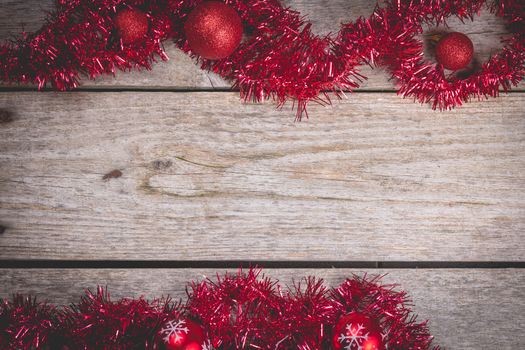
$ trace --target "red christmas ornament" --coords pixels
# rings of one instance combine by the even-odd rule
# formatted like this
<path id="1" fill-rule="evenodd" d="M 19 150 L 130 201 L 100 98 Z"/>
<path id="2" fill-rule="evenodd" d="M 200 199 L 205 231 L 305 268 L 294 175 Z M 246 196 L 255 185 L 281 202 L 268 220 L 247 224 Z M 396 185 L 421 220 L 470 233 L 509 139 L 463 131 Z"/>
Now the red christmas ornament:
<path id="1" fill-rule="evenodd" d="M 340 318 L 334 329 L 333 338 L 333 345 L 336 350 L 342 349 L 349 350 L 384 350 L 385 348 L 382 339 L 382 332 L 379 323 L 360 313 L 354 312 Z"/>
<path id="2" fill-rule="evenodd" d="M 184 27 L 186 38 L 190 47 L 193 52 L 207 59 L 221 59 L 230 56 L 238 47 L 242 39 L 243 29 L 241 20 L 237 12 L 229 6 L 221 2 L 215 1 L 208 1 L 200 4 L 190 13 Z"/>
<path id="3" fill-rule="evenodd" d="M 115 18 L 115 24 L 119 34 L 124 44 L 131 44 L 137 42 L 145 37 L 149 30 L 149 20 L 146 14 L 141 11 L 137 9 L 124 9 L 117 14 Z"/>
<path id="4" fill-rule="evenodd" d="M 452 70 L 458 70 L 467 66 L 472 60 L 474 49 L 472 41 L 464 34 L 457 32 L 453 32 L 445 35 L 440 39 L 435 49 L 436 56 L 436 60 L 446 68 Z"/>
<path id="5" fill-rule="evenodd" d="M 163 338 L 166 349 L 171 350 L 206 350 L 210 348 L 205 338 L 203 328 L 197 323 L 188 319 L 181 319 L 167 322 L 160 331 L 160 336 Z"/>

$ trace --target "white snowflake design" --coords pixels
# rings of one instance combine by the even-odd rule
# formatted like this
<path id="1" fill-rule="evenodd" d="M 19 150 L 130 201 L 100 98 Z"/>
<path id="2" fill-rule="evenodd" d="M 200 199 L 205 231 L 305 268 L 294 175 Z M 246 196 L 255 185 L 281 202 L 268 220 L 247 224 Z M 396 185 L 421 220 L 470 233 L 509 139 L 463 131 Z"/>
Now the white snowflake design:
<path id="1" fill-rule="evenodd" d="M 185 326 L 185 322 L 184 320 L 181 320 L 177 321 L 168 321 L 165 326 L 165 327 L 160 330 L 160 334 L 165 336 L 163 338 L 166 343 L 170 343 L 170 339 L 173 335 L 175 337 L 174 341 L 177 342 L 181 340 L 183 334 L 187 334 L 190 330 Z"/>
<path id="2" fill-rule="evenodd" d="M 363 350 L 363 344 L 368 338 L 369 333 L 361 335 L 363 329 L 365 329 L 364 325 L 358 323 L 356 327 L 351 323 L 346 326 L 346 333 L 341 333 L 338 340 L 342 345 L 347 344 L 344 348 L 346 350 L 351 350 L 355 348 L 357 350 Z"/>

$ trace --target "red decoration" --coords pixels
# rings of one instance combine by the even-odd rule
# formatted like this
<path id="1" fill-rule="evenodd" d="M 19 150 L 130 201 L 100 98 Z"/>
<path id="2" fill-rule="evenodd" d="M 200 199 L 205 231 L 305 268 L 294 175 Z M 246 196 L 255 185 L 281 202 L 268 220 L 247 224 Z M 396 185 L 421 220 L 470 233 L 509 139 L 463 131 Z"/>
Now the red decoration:
<path id="1" fill-rule="evenodd" d="M 99 287 L 95 295 L 88 290 L 78 303 L 64 309 L 57 316 L 57 321 L 50 327 L 54 331 L 49 344 L 65 344 L 67 349 L 135 349 L 140 348 L 153 349 L 157 345 L 158 339 L 156 331 L 160 325 L 164 324 L 169 320 L 181 318 L 182 312 L 178 306 L 173 304 L 170 299 L 156 299 L 152 301 L 147 301 L 142 298 L 136 299 L 126 298 L 116 301 L 112 301 L 108 291 Z M 63 349 L 57 346 L 49 347 Z"/>
<path id="2" fill-rule="evenodd" d="M 405 292 L 396 292 L 393 286 L 379 284 L 379 278 L 361 278 L 354 276 L 337 288 L 327 290 L 320 279 L 306 278 L 290 289 L 280 286 L 277 281 L 260 275 L 260 270 L 252 269 L 247 272 L 223 275 L 215 281 L 207 280 L 191 285 L 187 305 L 175 304 L 168 299 L 148 301 L 142 298 L 111 301 L 109 293 L 100 287 L 95 295 L 88 291 L 79 302 L 61 309 L 16 295 L 12 301 L 0 300 L 0 344 L 2 348 L 22 350 L 43 349 L 97 349 L 198 350 L 229 349 L 288 350 L 292 349 L 309 350 L 335 349 L 366 350 L 429 350 L 432 340 L 425 322 L 417 323 L 408 306 Z"/>
<path id="3" fill-rule="evenodd" d="M 328 348 L 327 332 L 329 332 L 333 322 L 330 313 L 332 306 L 330 300 L 327 296 L 327 289 L 323 284 L 323 280 L 310 277 L 296 283 L 292 289 L 283 294 L 281 301 L 281 310 L 279 320 L 275 327 L 279 346 L 274 349 L 277 350 L 300 349 L 303 350 L 324 349 Z M 330 318 L 330 325 L 325 328 L 324 323 Z"/>
<path id="4" fill-rule="evenodd" d="M 243 29 L 241 20 L 237 12 L 231 7 L 221 2 L 215 1 L 208 1 L 200 4 L 189 15 L 184 26 L 184 31 L 190 47 L 193 52 L 204 58 L 213 60 L 226 58 L 232 54 L 238 47 L 242 39 Z"/>
<path id="5" fill-rule="evenodd" d="M 500 90 L 508 91 L 525 77 L 525 7 L 522 0 L 435 0 L 387 1 L 384 8 L 377 8 L 369 19 L 362 18 L 344 25 L 337 36 L 315 36 L 302 15 L 292 10 L 283 8 L 277 0 L 244 0 L 221 2 L 150 0 L 118 0 L 118 7 L 123 9 L 140 7 L 143 14 L 123 12 L 115 14 L 116 0 L 57 0 L 57 9 L 49 15 L 49 20 L 38 32 L 25 34 L 23 38 L 0 45 L 0 81 L 36 84 L 40 90 L 49 84 L 60 91 L 77 87 L 81 74 L 94 78 L 102 74 L 114 74 L 117 69 L 150 68 L 156 57 L 167 60 L 161 42 L 171 37 L 181 49 L 198 58 L 225 58 L 218 60 L 200 60 L 203 69 L 210 70 L 231 81 L 234 88 L 238 88 L 243 99 L 258 102 L 272 98 L 280 106 L 292 98 L 297 108 L 297 118 L 302 116 L 308 102 L 313 100 L 321 104 L 330 104 L 326 91 L 334 91 L 337 96 L 358 87 L 363 78 L 355 68 L 363 63 L 386 65 L 400 85 L 399 93 L 432 104 L 432 108 L 449 109 L 471 99 L 498 95 Z M 453 15 L 463 20 L 474 18 L 485 3 L 491 12 L 507 21 L 512 38 L 504 43 L 504 48 L 476 71 L 445 75 L 443 65 L 423 61 L 422 42 L 417 38 L 425 26 L 438 24 Z M 248 32 L 244 41 L 239 44 L 242 31 L 239 16 Z M 119 32 L 123 40 L 115 40 L 115 32 Z"/>
<path id="6" fill-rule="evenodd" d="M 377 8 L 369 20 L 359 20 L 352 24 L 348 24 L 343 31 L 342 44 L 348 50 L 355 49 L 366 62 L 384 64 L 399 83 L 399 94 L 412 97 L 422 103 L 431 103 L 433 109 L 450 109 L 474 98 L 480 99 L 499 95 L 500 90 L 508 91 L 525 77 L 525 34 L 523 30 L 525 18 L 525 6 L 518 1 L 511 0 L 501 1 L 467 0 L 456 1 L 444 0 L 421 0 L 407 1 L 389 0 L 384 8 Z M 504 42 L 505 47 L 477 70 L 472 69 L 464 74 L 446 74 L 442 65 L 424 60 L 423 45 L 419 37 L 426 26 L 434 26 L 453 16 L 463 21 L 474 18 L 486 3 L 495 16 L 500 16 L 508 22 L 512 38 Z M 468 47 L 460 53 L 468 58 Z M 450 59 L 453 53 L 449 52 L 447 58 Z"/>
<path id="7" fill-rule="evenodd" d="M 115 18 L 115 24 L 123 43 L 126 44 L 130 44 L 144 39 L 149 29 L 149 20 L 146 14 L 141 11 L 137 9 L 125 9 L 120 11 Z"/>
<path id="8" fill-rule="evenodd" d="M 474 47 L 472 41 L 464 34 L 457 32 L 449 33 L 440 38 L 435 48 L 436 60 L 446 68 L 452 70 L 458 70 L 466 67 L 471 62 L 474 52 Z"/>
<path id="9" fill-rule="evenodd" d="M 150 15 L 150 28 L 140 45 L 121 45 L 120 40 L 115 40 L 115 0 L 57 0 L 57 10 L 49 15 L 50 20 L 37 32 L 27 34 L 21 39 L 0 45 L 0 80 L 11 82 L 36 84 L 40 90 L 49 84 L 58 90 L 67 90 L 77 87 L 81 74 L 94 78 L 102 74 L 114 74 L 117 69 L 128 70 L 138 67 L 151 68 L 154 57 L 158 56 L 164 60 L 168 59 L 160 43 L 172 35 L 172 21 L 167 15 L 167 5 L 165 1 L 145 1 L 142 9 Z M 123 8 L 136 6 L 136 1 L 118 1 Z"/>
<path id="10" fill-rule="evenodd" d="M 386 348 L 403 350 L 408 349 L 431 349 L 432 338 L 429 334 L 426 326 L 426 322 L 418 323 L 409 315 L 410 311 L 406 307 L 407 298 L 405 292 L 397 292 L 394 285 L 379 285 L 379 277 L 371 278 L 360 278 L 355 276 L 351 279 L 347 279 L 341 286 L 329 291 L 330 317 L 335 325 L 348 315 L 357 313 L 369 319 L 372 323 L 368 326 L 370 331 L 375 335 L 373 339 L 377 339 L 378 327 L 381 334 L 382 346 Z M 374 341 L 368 346 L 375 346 Z"/>
<path id="11" fill-rule="evenodd" d="M 231 81 L 234 87 L 239 89 L 243 99 L 258 102 L 272 98 L 280 105 L 293 98 L 299 118 L 305 110 L 306 105 L 311 99 L 323 104 L 331 103 L 325 91 L 350 91 L 357 87 L 362 78 L 354 69 L 358 64 L 358 56 L 350 52 L 339 58 L 334 51 L 332 38 L 312 35 L 310 23 L 304 23 L 303 16 L 292 10 L 283 8 L 277 0 L 249 0 L 229 1 L 228 5 L 189 0 L 178 1 L 156 0 L 139 1 L 135 0 L 118 0 L 119 8 L 135 8 L 140 2 L 141 10 L 148 14 L 149 29 L 138 45 L 122 45 L 115 38 L 115 0 L 57 0 L 57 9 L 49 15 L 50 21 L 35 33 L 29 33 L 22 39 L 0 45 L 0 81 L 37 84 L 40 89 L 50 84 L 58 90 L 67 90 L 77 87 L 81 73 L 93 78 L 103 74 L 114 74 L 116 69 L 149 68 L 157 55 L 164 60 L 168 58 L 162 48 L 162 41 L 171 38 L 186 52 L 191 51 L 184 29 L 185 24 L 191 25 L 190 14 L 201 6 L 228 8 L 215 13 L 216 19 L 224 18 L 229 30 L 225 36 L 209 42 L 206 50 L 203 54 L 209 57 L 227 57 L 220 60 L 204 60 L 201 68 L 210 70 Z M 243 27 L 237 20 L 239 16 L 250 31 L 245 40 L 238 46 Z M 199 35 L 197 31 L 188 32 L 188 36 Z"/>
<path id="12" fill-rule="evenodd" d="M 220 347 L 224 349 L 266 349 L 268 344 L 274 344 L 279 341 L 277 333 L 274 328 L 270 325 L 278 321 L 279 309 L 279 299 L 276 294 L 275 283 L 267 278 L 258 279 L 259 270 L 251 270 L 246 274 L 240 272 L 234 276 L 228 274 L 216 282 L 208 281 L 192 285 L 188 306 L 190 313 L 197 315 L 208 328 L 210 332 L 211 342 L 214 347 Z"/>
<path id="13" fill-rule="evenodd" d="M 371 319 L 363 314 L 354 312 L 340 318 L 335 327 L 333 333 L 333 343 L 334 349 L 338 350 L 342 349 L 349 350 L 383 350 L 384 348 L 382 340 L 383 337 L 381 329 L 377 321 Z"/>
<path id="14" fill-rule="evenodd" d="M 343 60 L 337 57 L 333 50 L 333 40 L 329 37 L 318 37 L 311 32 L 311 23 L 304 23 L 304 17 L 292 10 L 283 8 L 277 0 L 242 0 L 227 3 L 233 7 L 242 19 L 245 27 L 249 29 L 249 34 L 236 50 L 225 59 L 216 61 L 206 60 L 202 62 L 202 68 L 210 70 L 233 82 L 233 87 L 239 89 L 243 100 L 259 102 L 269 99 L 276 101 L 280 107 L 291 98 L 297 108 L 297 118 L 301 117 L 305 111 L 307 103 L 312 100 L 324 105 L 331 103 L 327 93 L 323 93 L 320 97 L 321 92 L 332 91 L 338 92 L 343 90 L 348 92 L 357 87 L 362 77 L 354 70 L 358 63 L 356 55 L 349 55 Z M 174 15 L 184 20 L 193 7 L 183 1 Z M 177 41 L 185 51 L 191 52 L 191 48 L 185 37 Z M 176 30 L 184 32 L 182 23 Z"/>
<path id="15" fill-rule="evenodd" d="M 189 319 L 169 320 L 162 328 L 159 333 L 163 338 L 166 349 L 171 350 L 207 350 L 207 341 L 205 337 L 203 328 L 195 322 Z"/>
<path id="16" fill-rule="evenodd" d="M 51 343 L 56 331 L 55 327 L 58 322 L 58 316 L 55 308 L 45 303 L 38 303 L 35 298 L 28 297 L 24 297 L 20 295 L 14 295 L 12 301 L 2 301 L 0 298 L 0 349 L 37 349 L 47 344 Z"/>

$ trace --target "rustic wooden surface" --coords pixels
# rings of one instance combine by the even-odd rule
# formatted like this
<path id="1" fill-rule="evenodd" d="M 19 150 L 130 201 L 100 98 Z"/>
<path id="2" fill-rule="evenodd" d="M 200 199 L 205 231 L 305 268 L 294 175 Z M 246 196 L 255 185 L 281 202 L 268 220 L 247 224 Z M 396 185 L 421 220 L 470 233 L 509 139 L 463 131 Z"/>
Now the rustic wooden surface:
<path id="1" fill-rule="evenodd" d="M 1 239 L 4 247 L 0 254 L 2 258 L 227 260 L 234 259 L 313 260 L 520 260 L 525 253 L 525 242 L 519 238 L 525 230 L 525 121 L 523 117 L 524 95 L 515 94 L 481 103 L 473 103 L 449 113 L 420 113 L 425 108 L 390 94 L 360 93 L 329 108 L 311 106 L 311 122 L 294 123 L 290 111 L 277 111 L 273 105 L 242 105 L 235 93 L 103 93 L 89 92 L 63 94 L 0 93 L 0 105 L 13 110 L 14 120 L 0 128 L 0 192 L 0 214 L 7 229 Z M 114 169 L 122 172 L 119 178 L 102 179 Z"/>
<path id="2" fill-rule="evenodd" d="M 525 276 L 521 271 L 512 269 L 496 270 L 351 270 L 344 269 L 288 270 L 268 269 L 267 274 L 280 280 L 282 284 L 290 285 L 292 280 L 308 275 L 314 275 L 324 278 L 328 285 L 336 286 L 353 273 L 361 274 L 366 273 L 380 274 L 389 273 L 384 278 L 384 283 L 396 283 L 409 290 L 414 304 L 414 309 L 419 315 L 419 319 L 431 319 L 430 327 L 435 339 L 435 343 L 450 349 L 488 349 L 509 350 L 522 349 L 525 342 L 525 337 L 521 331 L 525 325 Z M 204 279 L 204 277 L 215 278 L 216 270 L 189 269 L 169 270 L 171 269 L 109 270 L 74 269 L 70 270 L 18 270 L 0 270 L 0 284 L 8 284 L 12 290 L 28 293 L 36 294 L 43 298 L 48 298 L 60 304 L 66 304 L 78 300 L 83 288 L 95 289 L 97 284 L 109 285 L 112 298 L 145 296 L 151 298 L 169 295 L 185 300 L 187 281 Z M 0 297 L 7 293 L 1 292 Z"/>
<path id="3" fill-rule="evenodd" d="M 362 68 L 369 79 L 356 93 L 330 107 L 310 106 L 310 120 L 295 124 L 289 106 L 278 112 L 272 104 L 250 105 L 241 104 L 236 93 L 224 92 L 230 85 L 213 74 L 202 72 L 194 62 L 168 42 L 165 47 L 172 60 L 156 65 L 152 71 L 124 73 L 83 82 L 83 92 L 63 93 L 18 91 L 4 85 L 0 94 L 0 298 L 14 292 L 31 293 L 61 305 L 76 300 L 83 289 L 109 284 L 113 297 L 145 295 L 151 297 L 169 294 L 182 298 L 187 281 L 214 275 L 224 264 L 235 265 L 235 261 L 272 261 L 286 269 L 267 269 L 268 274 L 287 282 L 310 273 L 324 278 L 333 286 L 352 273 L 389 273 L 384 281 L 398 283 L 411 294 L 421 319 L 429 318 L 436 344 L 451 349 L 525 349 L 525 275 L 522 268 L 480 269 L 485 265 L 521 266 L 525 252 L 525 98 L 523 87 L 499 98 L 468 104 L 451 112 L 440 113 L 396 96 L 387 74 L 378 69 Z M 336 32 L 341 22 L 370 14 L 376 3 L 364 0 L 296 0 L 284 2 L 309 17 L 317 34 Z M 0 40 L 40 28 L 52 0 L 0 0 Z M 449 22 L 451 29 L 464 32 L 473 39 L 479 61 L 500 49 L 499 39 L 506 36 L 505 23 L 485 11 L 472 23 Z M 428 266 L 471 264 L 471 269 L 323 269 L 325 262 L 387 265 L 400 261 L 414 267 L 426 261 Z M 43 258 L 45 266 L 110 266 L 106 268 L 28 269 L 23 266 L 38 266 Z M 133 269 L 129 267 L 152 262 L 157 268 L 167 264 L 175 269 Z M 209 269 L 181 268 L 187 261 L 205 262 Z M 316 269 L 295 269 L 293 263 L 300 261 Z"/>

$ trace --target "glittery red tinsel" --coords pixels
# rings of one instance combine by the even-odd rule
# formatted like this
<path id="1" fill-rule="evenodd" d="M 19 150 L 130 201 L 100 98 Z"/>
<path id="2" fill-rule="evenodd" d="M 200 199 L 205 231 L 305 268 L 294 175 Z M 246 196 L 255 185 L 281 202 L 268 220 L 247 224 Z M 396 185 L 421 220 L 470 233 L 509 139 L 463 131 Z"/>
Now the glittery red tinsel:
<path id="1" fill-rule="evenodd" d="M 165 0 L 60 0 L 54 13 L 50 14 L 46 25 L 36 33 L 27 34 L 21 39 L 0 46 L 0 81 L 37 84 L 40 90 L 48 84 L 61 91 L 77 87 L 81 74 L 93 78 L 103 74 L 114 74 L 117 69 L 150 68 L 156 55 L 166 61 L 167 57 L 162 48 L 162 41 L 171 38 L 185 51 L 191 51 L 184 36 L 183 26 L 188 15 L 202 0 L 171 1 Z M 305 23 L 299 13 L 282 7 L 277 0 L 231 0 L 225 2 L 238 12 L 242 19 L 245 31 L 245 38 L 240 47 L 228 58 L 215 61 L 201 60 L 203 68 L 212 71 L 233 82 L 233 87 L 240 89 L 242 97 L 246 100 L 261 101 L 273 98 L 280 105 L 292 98 L 297 104 L 298 118 L 302 115 L 308 101 L 315 100 L 321 103 L 330 103 L 327 95 L 319 96 L 320 92 L 347 90 L 357 87 L 361 77 L 354 71 L 357 61 L 353 56 L 341 61 L 332 51 L 332 40 L 328 37 L 319 37 L 311 33 L 311 25 Z M 128 45 L 119 38 L 114 19 L 118 11 L 126 8 L 137 8 L 146 13 L 150 20 L 150 30 L 144 41 Z"/>
<path id="2" fill-rule="evenodd" d="M 54 343 L 54 335 L 56 331 L 56 327 L 59 323 L 59 316 L 57 310 L 52 306 L 45 303 L 40 303 L 34 298 L 15 295 L 11 301 L 4 300 L 0 300 L 0 349 L 24 349 L 41 348 Z"/>
<path id="3" fill-rule="evenodd" d="M 171 302 L 170 299 L 160 299 L 149 302 L 141 298 L 137 299 L 122 299 L 116 302 L 111 301 L 109 293 L 105 290 L 99 287 L 96 294 L 87 291 L 85 296 L 76 304 L 60 309 L 45 303 L 39 303 L 33 298 L 18 295 L 14 296 L 12 301 L 0 301 L 0 348 L 18 350 L 45 349 L 162 349 L 159 331 L 166 321 L 181 317 L 182 310 L 180 304 Z"/>
<path id="4" fill-rule="evenodd" d="M 358 86 L 363 77 L 357 73 L 358 57 L 349 55 L 345 60 L 341 60 L 334 52 L 334 44 L 331 36 L 321 37 L 312 34 L 311 24 L 305 22 L 297 11 L 283 8 L 278 0 L 235 0 L 226 2 L 238 12 L 243 22 L 245 30 L 245 38 L 238 49 L 230 57 L 217 61 L 201 60 L 202 68 L 212 71 L 233 82 L 233 88 L 240 89 L 241 97 L 248 101 L 260 102 L 271 98 L 281 105 L 291 98 L 297 105 L 297 117 L 300 118 L 305 110 L 307 103 L 312 100 L 322 104 L 329 104 L 330 100 L 325 91 L 350 91 Z M 182 33 L 186 16 L 196 4 L 203 1 L 179 1 L 172 9 L 179 20 L 174 23 L 176 32 Z M 192 52 L 184 37 L 178 37 L 177 43 L 186 52 Z"/>
<path id="5" fill-rule="evenodd" d="M 201 283 L 193 284 L 189 295 L 188 310 L 191 314 L 198 317 L 209 331 L 212 346 L 224 349 L 269 349 L 269 344 L 276 342 L 275 326 L 279 316 L 279 299 L 276 292 L 276 283 L 268 278 L 258 278 L 259 271 L 251 270 L 246 273 L 240 272 L 236 274 L 227 274 L 223 277 L 218 277 L 217 281 L 207 280 Z"/>
<path id="6" fill-rule="evenodd" d="M 407 349 L 430 349 L 432 340 L 425 322 L 417 323 L 407 304 L 407 296 L 405 291 L 394 291 L 395 285 L 380 285 L 378 277 L 362 278 L 355 276 L 351 279 L 347 279 L 341 286 L 330 291 L 330 300 L 332 308 L 330 319 L 335 320 L 351 312 L 358 312 L 380 322 L 383 333 L 384 339 L 388 345 L 388 349 L 400 350 Z"/>
<path id="7" fill-rule="evenodd" d="M 99 287 L 96 294 L 87 292 L 80 302 L 65 309 L 61 312 L 61 327 L 60 332 L 69 348 L 74 349 L 102 349 L 107 348 L 134 349 L 138 348 L 155 349 L 159 348 L 159 330 L 167 321 L 181 317 L 181 310 L 180 305 L 171 303 L 169 299 L 159 299 L 149 302 L 142 298 L 136 299 L 122 299 L 116 302 L 112 302 L 108 291 Z"/>
<path id="8" fill-rule="evenodd" d="M 99 288 L 95 294 L 89 292 L 77 303 L 65 308 L 59 308 L 17 295 L 12 301 L 0 300 L 0 348 L 5 349 L 165 349 L 161 332 L 165 323 L 189 318 L 201 324 L 209 339 L 205 342 L 218 350 L 250 349 L 281 350 L 330 350 L 334 327 L 340 318 L 354 312 L 358 312 L 380 324 L 388 349 L 403 350 L 430 350 L 432 339 L 425 322 L 418 323 L 410 310 L 405 292 L 394 291 L 395 286 L 381 285 L 379 277 L 351 277 L 338 287 L 331 289 L 326 288 L 320 279 L 306 278 L 289 289 L 279 285 L 277 281 L 261 275 L 261 271 L 256 269 L 218 276 L 216 280 L 208 279 L 190 284 L 188 303 L 184 305 L 164 299 L 149 302 L 142 298 L 111 301 L 107 290 Z"/>
<path id="9" fill-rule="evenodd" d="M 399 93 L 430 104 L 435 108 L 446 109 L 459 105 L 473 97 L 498 96 L 500 89 L 507 91 L 525 77 L 525 6 L 522 0 L 389 0 L 384 8 L 377 7 L 369 19 L 362 18 L 344 25 L 336 36 L 321 37 L 313 34 L 309 23 L 297 12 L 282 7 L 278 0 L 225 0 L 239 14 L 243 22 L 244 40 L 233 54 L 222 60 L 205 60 L 196 56 L 203 68 L 212 71 L 229 80 L 245 100 L 258 101 L 273 99 L 280 105 L 291 99 L 297 106 L 297 117 L 302 116 L 308 102 L 312 100 L 322 104 L 330 103 L 327 91 L 341 92 L 355 89 L 363 78 L 357 71 L 357 66 L 364 62 L 385 65 L 400 84 Z M 0 81 L 36 84 L 40 89 L 49 84 L 60 91 L 77 87 L 81 76 L 96 77 L 102 74 L 113 74 L 118 70 L 150 68 L 156 57 L 167 59 L 161 43 L 168 38 L 174 40 L 180 48 L 191 54 L 183 29 L 188 14 L 204 0 L 57 0 L 57 7 L 40 30 L 0 46 Z M 464 78 L 446 75 L 442 66 L 423 60 L 422 42 L 415 37 L 423 31 L 423 25 L 444 23 L 451 15 L 464 19 L 472 19 L 485 4 L 493 14 L 505 18 L 513 35 L 502 50 L 482 66 L 480 70 Z M 115 22 L 116 13 L 126 8 L 139 10 L 147 14 L 150 23 L 148 33 L 143 41 L 126 44 L 119 37 Z"/>
<path id="10" fill-rule="evenodd" d="M 507 91 L 518 84 L 525 76 L 525 5 L 519 1 L 439 0 L 414 0 L 408 1 L 390 0 L 384 8 L 377 8 L 369 20 L 362 19 L 347 25 L 340 36 L 342 48 L 354 47 L 365 60 L 385 66 L 392 72 L 393 78 L 399 82 L 399 94 L 412 97 L 422 103 L 430 103 L 434 109 L 450 109 L 474 98 L 498 97 L 500 90 Z M 442 65 L 426 61 L 423 57 L 423 44 L 416 36 L 422 33 L 424 24 L 439 24 L 446 23 L 446 19 L 454 15 L 463 20 L 472 20 L 486 4 L 492 13 L 507 20 L 513 36 L 499 53 L 494 56 L 477 71 L 465 77 L 447 74 Z M 371 46 L 374 41 L 382 45 Z"/>
<path id="11" fill-rule="evenodd" d="M 172 19 L 168 15 L 167 7 L 168 1 L 114 0 L 59 0 L 55 12 L 49 14 L 46 24 L 36 33 L 26 34 L 22 38 L 0 46 L 0 81 L 37 84 L 39 90 L 49 84 L 58 90 L 68 90 L 78 86 L 81 74 L 93 78 L 103 74 L 114 74 L 117 69 L 124 70 L 135 68 L 150 68 L 156 55 L 163 59 L 167 59 L 160 42 L 172 35 L 171 29 Z M 130 45 L 124 45 L 119 38 L 114 19 L 119 9 L 137 7 L 149 15 L 150 21 L 150 31 L 143 41 Z"/>

